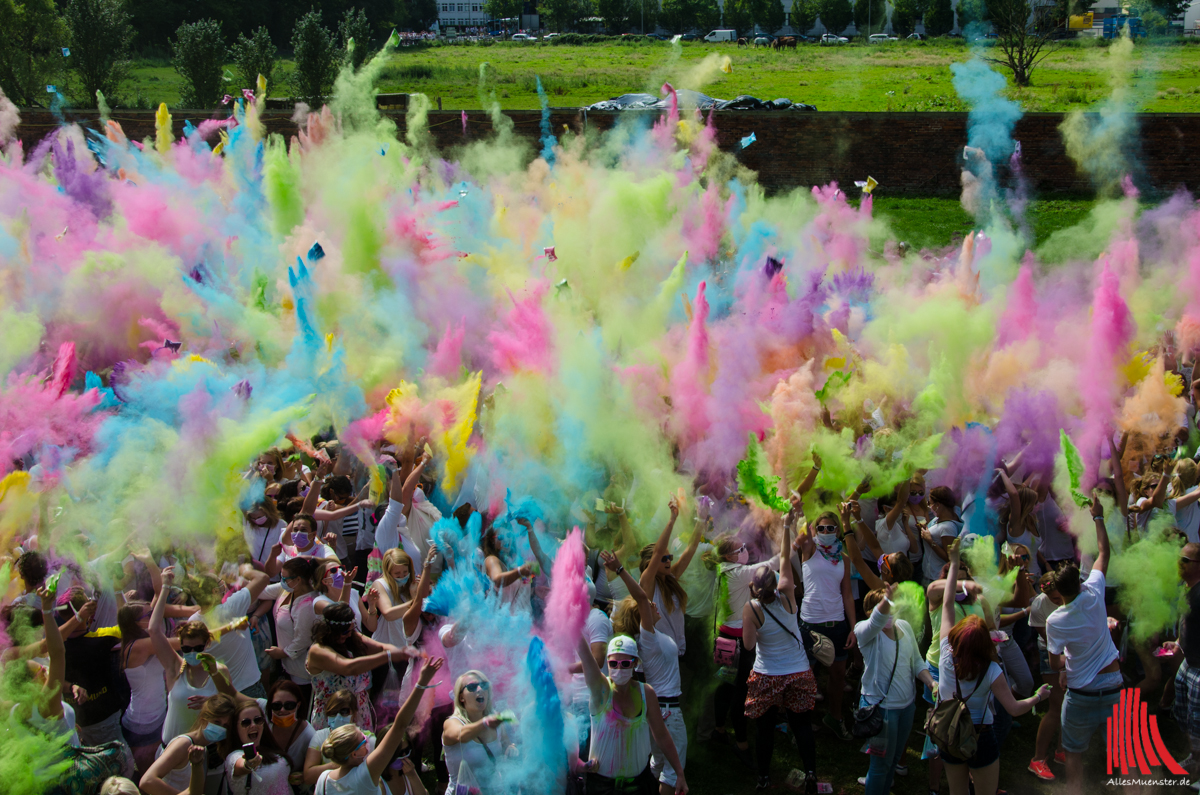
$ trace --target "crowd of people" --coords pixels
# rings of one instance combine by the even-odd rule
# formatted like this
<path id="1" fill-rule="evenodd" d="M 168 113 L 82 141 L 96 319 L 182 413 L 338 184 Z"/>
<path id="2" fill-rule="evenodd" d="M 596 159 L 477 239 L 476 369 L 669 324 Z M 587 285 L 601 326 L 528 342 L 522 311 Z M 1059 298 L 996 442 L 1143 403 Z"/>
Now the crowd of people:
<path id="1" fill-rule="evenodd" d="M 784 727 L 799 753 L 802 791 L 818 792 L 819 756 L 865 754 L 860 781 L 869 795 L 883 795 L 911 768 L 919 713 L 928 713 L 923 750 L 930 793 L 994 793 L 1021 783 L 1000 780 L 1000 757 L 1015 720 L 1046 701 L 1039 720 L 1023 723 L 1037 745 L 1026 774 L 1082 792 L 1085 758 L 1126 686 L 1139 681 L 1144 704 L 1175 716 L 1191 744 L 1200 749 L 1200 611 L 1192 609 L 1148 643 L 1128 644 L 1127 621 L 1104 578 L 1113 554 L 1155 527 L 1166 528 L 1190 609 L 1200 600 L 1200 490 L 1195 459 L 1179 455 L 1131 456 L 1125 434 L 1115 438 L 1089 506 L 1095 541 L 1070 534 L 1053 484 L 1018 461 L 1000 461 L 980 493 L 964 498 L 917 472 L 882 497 L 821 492 L 819 455 L 790 497 L 788 512 L 758 509 L 739 492 L 695 494 L 691 527 L 676 527 L 685 495 L 670 497 L 665 528 L 646 546 L 599 547 L 609 521 L 630 530 L 620 507 L 608 502 L 591 513 L 583 569 L 589 605 L 562 688 L 562 714 L 574 741 L 559 749 L 565 767 L 551 789 L 574 793 L 687 793 L 688 756 L 706 752 L 727 775 L 755 775 L 760 791 L 778 783 L 777 736 Z M 515 524 L 530 542 L 524 558 L 492 515 L 482 515 L 464 494 L 451 504 L 437 482 L 425 444 L 381 445 L 387 492 L 370 499 L 370 472 L 328 439 L 313 458 L 295 449 L 265 451 L 244 476 L 264 481 L 263 497 L 246 509 L 236 558 L 206 567 L 199 550 L 134 543 L 80 562 L 55 555 L 52 519 L 19 535 L 13 562 L 23 588 L 4 606 L 3 619 L 14 642 L 4 662 L 31 685 L 12 707 L 29 730 L 65 743 L 65 759 L 113 759 L 130 776 L 108 778 L 103 793 L 282 795 L 286 793 L 423 795 L 433 788 L 451 793 L 535 791 L 498 773 L 497 761 L 531 753 L 513 709 L 492 687 L 488 650 L 470 642 L 476 627 L 455 609 L 437 616 L 425 604 L 440 580 L 471 572 L 507 611 L 543 613 L 564 531 L 518 514 Z M 965 710 L 948 724 L 935 705 L 955 705 Z M 446 535 L 446 522 L 477 535 Z"/>

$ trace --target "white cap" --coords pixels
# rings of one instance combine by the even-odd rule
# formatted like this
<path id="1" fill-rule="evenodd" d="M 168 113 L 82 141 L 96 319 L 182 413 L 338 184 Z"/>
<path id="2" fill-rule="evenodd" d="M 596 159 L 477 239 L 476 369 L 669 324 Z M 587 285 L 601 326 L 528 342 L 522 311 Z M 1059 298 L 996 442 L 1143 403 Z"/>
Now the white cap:
<path id="1" fill-rule="evenodd" d="M 635 657 L 639 657 L 638 647 L 636 641 L 631 637 L 624 635 L 616 635 L 609 641 L 607 649 L 607 655 L 625 655 Z"/>

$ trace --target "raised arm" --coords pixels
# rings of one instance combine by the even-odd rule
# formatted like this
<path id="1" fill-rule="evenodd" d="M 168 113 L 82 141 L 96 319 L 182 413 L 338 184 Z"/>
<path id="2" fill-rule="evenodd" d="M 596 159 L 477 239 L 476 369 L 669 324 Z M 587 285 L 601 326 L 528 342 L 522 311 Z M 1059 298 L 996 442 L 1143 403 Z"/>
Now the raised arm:
<path id="1" fill-rule="evenodd" d="M 1114 492 L 1118 509 L 1124 517 L 1128 517 L 1129 509 L 1128 491 L 1124 481 L 1122 460 L 1128 440 L 1128 432 L 1123 432 L 1116 448 L 1112 450 L 1111 461 L 1114 484 Z"/>
<path id="2" fill-rule="evenodd" d="M 52 720 L 61 717 L 63 713 L 61 695 L 65 674 L 65 645 L 58 626 L 53 617 L 55 594 L 44 587 L 38 589 L 37 593 L 40 598 L 47 653 L 49 660 L 47 682 L 43 690 L 39 711 L 45 719 Z"/>
<path id="3" fill-rule="evenodd" d="M 940 638 L 947 638 L 956 621 L 955 598 L 960 558 L 959 542 L 956 538 L 951 544 L 948 553 L 950 561 L 950 566 L 942 594 L 942 612 Z"/>
<path id="4" fill-rule="evenodd" d="M 582 670 L 589 692 L 592 704 L 597 704 L 603 699 L 608 686 L 607 681 L 596 661 L 593 657 L 585 637 L 581 634 L 577 644 L 577 652 L 582 665 Z"/>
<path id="5" fill-rule="evenodd" d="M 149 621 L 148 632 L 154 652 L 165 672 L 167 689 L 173 686 L 182 668 L 184 660 L 172 646 L 164 631 L 164 613 L 167 600 L 165 593 L 174 580 L 174 567 L 169 566 L 163 572 L 164 591 L 157 594 Z"/>
<path id="6" fill-rule="evenodd" d="M 813 466 L 809 471 L 804 479 L 799 484 L 796 489 L 797 494 L 802 495 L 806 494 L 813 486 L 820 472 L 822 464 L 820 456 L 813 450 L 812 456 L 813 462 Z"/>
<path id="7" fill-rule="evenodd" d="M 403 616 L 404 630 L 407 636 L 411 636 L 416 631 L 425 599 L 432 590 L 435 578 L 432 572 L 432 563 L 437 553 L 436 547 L 431 545 L 425 560 L 413 600 L 408 605 Z"/>
<path id="8" fill-rule="evenodd" d="M 702 539 L 705 529 L 710 526 L 710 519 L 696 522 L 690 542 L 678 559 L 671 568 L 671 572 L 677 579 L 682 577 L 692 561 L 699 544 Z"/>
<path id="9" fill-rule="evenodd" d="M 894 526 L 896 522 L 900 521 L 903 514 L 903 508 L 907 504 L 910 490 L 910 482 L 906 479 L 898 488 L 895 501 L 885 516 L 886 525 L 889 529 Z"/>
<path id="10" fill-rule="evenodd" d="M 640 585 L 610 551 L 600 551 L 600 557 L 606 569 L 618 575 L 637 604 L 640 616 L 640 625 L 643 630 L 654 632 L 654 623 L 652 602 Z"/>
<path id="11" fill-rule="evenodd" d="M 1096 530 L 1098 550 L 1092 569 L 1106 575 L 1110 556 L 1110 548 L 1107 530 L 1104 520 L 1104 510 L 1099 498 L 1098 491 L 1093 491 L 1093 495 L 1091 507 L 1091 513 Z"/>
<path id="12" fill-rule="evenodd" d="M 667 553 L 670 538 L 678 515 L 679 507 L 673 496 L 669 501 L 670 516 L 667 523 L 657 540 L 653 549 L 650 562 L 639 578 L 639 584 L 643 590 L 650 594 L 654 594 L 654 583 L 662 559 Z"/>
<path id="13" fill-rule="evenodd" d="M 847 557 L 863 579 L 869 590 L 874 590 L 885 586 L 883 580 L 867 566 L 859 549 L 857 541 L 853 534 L 847 534 L 844 539 Z"/>
<path id="14" fill-rule="evenodd" d="M 545 555 L 538 540 L 536 531 L 531 523 L 527 519 L 521 518 L 516 521 L 526 529 L 528 541 L 531 549 L 542 571 L 548 574 L 552 569 L 552 560 Z"/>
<path id="15" fill-rule="evenodd" d="M 394 659 L 398 660 L 405 656 L 400 650 L 393 650 L 393 647 L 387 647 L 382 651 L 354 658 L 347 658 L 324 646 L 314 644 L 308 651 L 306 662 L 306 669 L 314 669 L 318 667 L 322 670 L 344 677 L 352 677 L 368 672 L 389 662 Z"/>
<path id="16" fill-rule="evenodd" d="M 795 604 L 793 573 L 790 559 L 792 548 L 792 531 L 793 525 L 796 520 L 796 515 L 794 511 L 785 518 L 781 541 L 779 564 L 779 571 L 777 591 L 789 600 L 790 606 Z"/>
<path id="17" fill-rule="evenodd" d="M 429 461 L 428 457 L 422 453 L 415 464 L 405 478 L 402 488 L 400 501 L 403 505 L 404 514 L 408 517 L 412 508 L 412 502 L 414 494 L 423 472 Z"/>
<path id="18" fill-rule="evenodd" d="M 415 716 L 420 702 L 427 690 L 431 689 L 431 680 L 441 669 L 444 662 L 442 658 L 433 658 L 425 661 L 415 686 L 404 702 L 387 732 L 373 750 L 368 755 L 365 761 L 373 784 L 378 785 L 380 776 L 391 760 L 405 732 Z"/>

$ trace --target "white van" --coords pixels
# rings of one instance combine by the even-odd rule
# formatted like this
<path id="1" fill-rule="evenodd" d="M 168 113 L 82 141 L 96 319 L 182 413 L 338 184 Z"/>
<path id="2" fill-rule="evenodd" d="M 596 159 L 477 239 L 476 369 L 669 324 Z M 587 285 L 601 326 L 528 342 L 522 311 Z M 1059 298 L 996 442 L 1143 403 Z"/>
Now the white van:
<path id="1" fill-rule="evenodd" d="M 723 42 L 735 42 L 737 39 L 737 31 L 729 29 L 717 30 L 712 31 L 704 37 L 704 41 L 712 43 Z"/>

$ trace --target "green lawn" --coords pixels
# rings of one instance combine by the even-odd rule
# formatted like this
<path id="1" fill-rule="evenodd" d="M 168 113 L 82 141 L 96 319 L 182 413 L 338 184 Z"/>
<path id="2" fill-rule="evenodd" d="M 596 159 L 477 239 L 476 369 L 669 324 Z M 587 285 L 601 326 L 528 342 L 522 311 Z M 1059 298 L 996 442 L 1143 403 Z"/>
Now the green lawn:
<path id="1" fill-rule="evenodd" d="M 814 104 L 823 111 L 881 111 L 964 110 L 951 85 L 950 63 L 969 58 L 969 49 L 957 39 L 929 42 L 898 42 L 882 45 L 849 44 L 838 47 L 806 45 L 781 53 L 702 43 L 683 43 L 677 58 L 669 44 L 661 42 L 567 46 L 502 43 L 486 47 L 468 44 L 404 50 L 395 53 L 378 86 L 380 91 L 424 93 L 442 100 L 443 109 L 480 108 L 477 87 L 479 65 L 486 61 L 496 68 L 498 94 L 505 108 L 526 109 L 538 107 L 535 78 L 540 76 L 554 106 L 579 106 L 628 92 L 657 91 L 664 80 L 726 99 L 744 93 L 767 99 L 782 97 Z M 1089 40 L 1074 40 L 1050 56 L 1034 75 L 1034 87 L 1007 90 L 1028 111 L 1061 111 L 1091 107 L 1108 96 L 1111 65 L 1107 49 Z M 1136 109 L 1155 112 L 1200 112 L 1200 46 L 1164 43 L 1140 43 L 1135 50 L 1131 76 Z M 136 62 L 125 95 L 143 105 L 178 102 L 180 79 L 165 62 Z M 714 61 L 703 62 L 711 54 L 731 56 L 733 73 L 723 74 Z"/>

